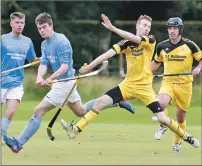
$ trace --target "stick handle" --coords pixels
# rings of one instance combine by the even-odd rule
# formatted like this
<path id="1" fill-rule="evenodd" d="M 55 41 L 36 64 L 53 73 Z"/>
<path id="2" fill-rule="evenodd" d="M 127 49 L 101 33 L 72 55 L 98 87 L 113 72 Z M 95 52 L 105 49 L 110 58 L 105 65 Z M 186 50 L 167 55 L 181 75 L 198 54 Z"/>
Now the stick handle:
<path id="1" fill-rule="evenodd" d="M 40 63 L 40 61 L 36 61 L 22 66 L 21 66 L 11 69 L 1 72 L 1 74 L 3 74 L 17 70 L 31 66 L 35 65 L 39 63 Z"/>
<path id="2" fill-rule="evenodd" d="M 185 72 L 183 73 L 168 74 L 163 74 L 157 75 L 153 75 L 154 77 L 158 77 L 171 76 L 181 76 L 188 75 L 192 75 L 192 73 L 190 72 Z"/>

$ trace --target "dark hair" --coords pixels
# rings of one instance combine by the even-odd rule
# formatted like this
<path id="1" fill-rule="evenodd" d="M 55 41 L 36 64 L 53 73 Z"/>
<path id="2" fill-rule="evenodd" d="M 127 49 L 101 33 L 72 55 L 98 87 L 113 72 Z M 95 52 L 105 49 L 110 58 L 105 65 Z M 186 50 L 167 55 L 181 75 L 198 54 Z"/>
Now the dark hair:
<path id="1" fill-rule="evenodd" d="M 48 23 L 50 25 L 54 24 L 53 23 L 52 19 L 50 15 L 50 14 L 44 12 L 42 13 L 41 13 L 36 17 L 35 22 L 36 26 L 38 24 Z"/>

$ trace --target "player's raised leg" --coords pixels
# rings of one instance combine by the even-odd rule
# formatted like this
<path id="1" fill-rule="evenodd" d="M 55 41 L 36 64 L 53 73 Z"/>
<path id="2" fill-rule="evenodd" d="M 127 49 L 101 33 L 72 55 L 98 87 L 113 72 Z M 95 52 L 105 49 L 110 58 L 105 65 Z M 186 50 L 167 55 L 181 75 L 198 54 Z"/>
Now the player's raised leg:
<path id="1" fill-rule="evenodd" d="M 130 105 L 129 101 L 122 101 L 118 103 L 117 103 L 107 106 L 104 108 L 103 109 L 103 110 L 106 109 L 114 107 L 118 107 L 119 106 L 121 108 L 123 108 L 133 114 L 135 114 L 135 110 L 131 104 Z M 96 99 L 93 99 L 84 104 L 87 106 L 87 111 L 90 111 L 95 103 L 96 101 Z"/>
<path id="2" fill-rule="evenodd" d="M 97 115 L 99 115 L 100 111 L 109 106 L 115 103 L 117 103 L 124 100 L 123 99 L 119 86 L 118 88 L 118 86 L 110 90 L 104 95 L 97 99 L 96 100 L 95 104 L 92 109 L 81 118 L 79 122 L 74 125 L 73 125 L 70 123 L 66 122 L 63 120 L 61 120 L 61 122 L 63 127 L 66 131 L 70 139 L 75 138 L 76 135 L 85 129 L 88 125 L 90 123 L 96 119 Z"/>

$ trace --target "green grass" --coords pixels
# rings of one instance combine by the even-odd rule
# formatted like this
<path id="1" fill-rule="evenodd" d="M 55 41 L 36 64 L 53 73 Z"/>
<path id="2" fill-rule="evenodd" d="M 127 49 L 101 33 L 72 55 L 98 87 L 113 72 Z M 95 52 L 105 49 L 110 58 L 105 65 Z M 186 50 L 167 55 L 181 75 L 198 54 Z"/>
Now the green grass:
<path id="1" fill-rule="evenodd" d="M 197 149 L 183 141 L 183 149 L 181 153 L 176 153 L 172 152 L 172 134 L 170 131 L 166 132 L 164 139 L 160 141 L 154 140 L 154 133 L 159 125 L 155 124 L 150 125 L 146 124 L 122 124 L 118 122 L 117 124 L 101 123 L 91 124 L 86 131 L 82 133 L 74 140 L 69 140 L 64 131 L 62 131 L 60 124 L 57 122 L 53 129 L 53 133 L 57 139 L 54 142 L 50 141 L 46 133 L 47 121 L 41 127 L 38 133 L 25 145 L 23 150 L 18 155 L 11 153 L 10 149 L 3 145 L 2 164 L 5 165 L 72 165 L 103 165 L 107 164 L 114 165 L 201 165 L 201 148 Z M 8 133 L 14 135 L 19 135 L 19 130 L 21 130 L 26 123 L 23 121 L 15 121 L 14 124 Z M 201 126 L 188 125 L 188 129 L 192 134 L 196 136 L 201 140 Z"/>
<path id="2" fill-rule="evenodd" d="M 56 112 L 57 108 L 50 112 L 44 117 L 42 126 L 33 138 L 25 145 L 23 150 L 18 155 L 14 154 L 4 145 L 2 149 L 2 164 L 9 165 L 45 165 L 43 164 L 51 165 L 99 165 L 109 164 L 116 165 L 152 165 L 150 164 L 157 165 L 201 165 L 201 148 L 196 149 L 184 142 L 183 143 L 183 151 L 180 153 L 176 153 L 172 152 L 172 134 L 169 130 L 162 141 L 156 141 L 154 138 L 154 134 L 158 127 L 158 123 L 151 122 L 152 115 L 151 111 L 134 100 L 133 104 L 137 110 L 135 116 L 120 108 L 113 108 L 103 111 L 91 125 L 74 140 L 69 140 L 60 125 L 59 120 L 62 118 L 70 121 L 73 119 L 78 120 L 78 118 L 66 107 L 61 113 L 52 130 L 56 139 L 54 142 L 50 141 L 46 133 L 46 128 L 50 120 Z M 14 118 L 13 124 L 8 131 L 8 136 L 18 136 L 25 126 L 32 115 L 34 107 L 38 104 L 39 101 L 25 101 L 27 102 L 22 102 Z M 201 110 L 200 106 L 195 106 L 190 108 L 187 118 L 187 131 L 201 140 Z M 175 108 L 172 106 L 169 113 L 171 117 L 175 118 Z"/>
<path id="3" fill-rule="evenodd" d="M 126 123 L 147 124 L 152 124 L 151 118 L 153 115 L 151 111 L 137 101 L 133 101 L 132 104 L 134 106 L 136 110 L 136 114 L 134 115 L 130 114 L 129 112 L 119 108 L 120 107 L 111 108 L 107 110 L 103 110 L 101 114 L 96 119 L 95 123 Z M 21 103 L 13 119 L 13 120 L 28 121 L 32 115 L 34 109 L 37 104 L 39 104 L 39 101 L 26 101 Z M 187 124 L 196 125 L 200 125 L 201 123 L 201 107 L 199 106 L 191 106 L 187 114 Z M 66 118 L 70 120 L 74 119 L 76 120 L 80 119 L 74 115 L 69 108 L 65 106 L 65 107 L 62 112 L 61 111 L 60 117 Z M 44 118 L 45 121 L 50 121 L 56 112 L 58 108 L 55 108 L 55 109 L 47 113 Z M 175 119 L 175 107 L 170 105 L 169 110 L 169 116 L 170 116 Z M 5 110 L 5 106 L 3 106 L 3 110 Z"/>
<path id="4" fill-rule="evenodd" d="M 41 127 L 34 137 L 25 145 L 23 150 L 18 155 L 14 154 L 4 145 L 2 149 L 2 164 L 7 165 L 88 165 L 102 165 L 106 164 L 121 165 L 201 165 L 201 148 L 196 149 L 183 142 L 183 151 L 180 153 L 172 153 L 172 134 L 169 130 L 162 141 L 155 141 L 154 134 L 158 127 L 158 124 L 151 121 L 152 112 L 136 100 L 130 101 L 136 109 L 135 116 L 120 108 L 111 108 L 102 112 L 97 118 L 95 122 L 92 124 L 74 140 L 69 140 L 64 132 L 61 128 L 59 121 L 62 118 L 68 120 L 80 120 L 65 106 L 54 126 L 53 133 L 56 137 L 55 142 L 50 141 L 46 133 L 46 128 L 50 120 L 54 115 L 58 108 L 48 113 L 43 119 L 43 123 Z M 25 126 L 32 115 L 35 107 L 49 90 L 49 88 L 39 88 L 35 86 L 36 75 L 28 73 L 25 77 L 25 94 L 21 103 L 13 119 L 12 125 L 8 132 L 8 136 L 18 136 Z M 118 77 L 103 77 L 99 76 L 88 79 L 84 79 L 79 82 L 78 89 L 84 103 L 91 99 L 99 97 L 105 92 L 120 83 L 122 79 Z M 199 81 L 193 83 L 193 94 L 191 106 L 187 114 L 187 131 L 201 140 L 201 87 Z M 169 116 L 175 119 L 175 106 L 169 106 Z M 161 80 L 155 80 L 153 86 L 157 93 L 159 89 Z M 4 116 L 5 106 L 3 106 L 3 114 Z"/>

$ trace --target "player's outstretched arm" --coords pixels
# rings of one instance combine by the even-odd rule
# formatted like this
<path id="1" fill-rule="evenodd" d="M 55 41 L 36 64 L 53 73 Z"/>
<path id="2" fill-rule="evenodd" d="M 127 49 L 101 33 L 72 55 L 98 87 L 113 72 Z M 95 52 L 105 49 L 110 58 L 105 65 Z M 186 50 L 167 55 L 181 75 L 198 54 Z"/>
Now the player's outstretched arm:
<path id="1" fill-rule="evenodd" d="M 140 36 L 135 35 L 131 33 L 117 28 L 113 25 L 112 24 L 111 22 L 106 15 L 102 14 L 101 16 L 103 20 L 102 25 L 104 25 L 106 28 L 122 37 L 122 38 L 132 41 L 136 43 L 140 43 L 142 39 Z"/>
<path id="2" fill-rule="evenodd" d="M 92 69 L 106 60 L 110 58 L 116 54 L 116 53 L 113 49 L 109 49 L 108 51 L 102 54 L 93 61 L 88 65 L 86 66 L 82 66 L 79 71 L 81 74 L 85 74 L 87 73 Z"/>

